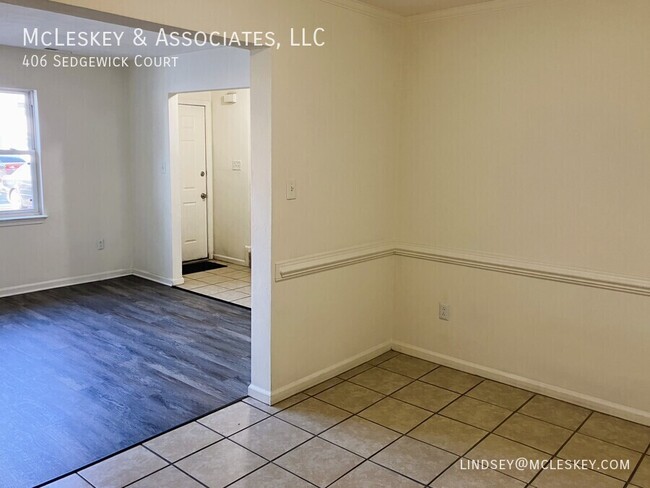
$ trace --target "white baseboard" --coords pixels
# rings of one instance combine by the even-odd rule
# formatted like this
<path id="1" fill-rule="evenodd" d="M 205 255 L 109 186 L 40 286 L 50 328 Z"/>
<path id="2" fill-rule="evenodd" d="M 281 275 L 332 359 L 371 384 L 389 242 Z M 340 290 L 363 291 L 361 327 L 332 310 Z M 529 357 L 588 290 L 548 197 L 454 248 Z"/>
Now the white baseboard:
<path id="1" fill-rule="evenodd" d="M 247 264 L 245 259 L 241 259 L 223 255 L 216 254 L 212 254 L 212 259 L 228 263 L 237 264 L 237 265 L 246 266 Z"/>
<path id="2" fill-rule="evenodd" d="M 369 349 L 363 352 L 329 367 L 307 376 L 278 389 L 269 392 L 257 389 L 252 392 L 259 395 L 267 395 L 270 399 L 270 404 L 275 404 L 307 389 L 364 363 L 391 349 L 391 342 L 390 341 Z M 258 400 L 263 401 L 259 396 L 253 396 Z M 249 394 L 251 391 L 251 387 L 249 387 Z M 269 403 L 268 399 L 265 403 Z"/>
<path id="3" fill-rule="evenodd" d="M 266 404 L 272 405 L 357 366 L 392 349 L 396 351 L 472 374 L 524 389 L 617 417 L 650 426 L 650 413 L 595 397 L 498 370 L 400 342 L 386 342 L 334 365 L 307 376 L 271 392 L 252 385 L 249 386 L 248 392 L 250 396 Z"/>
<path id="4" fill-rule="evenodd" d="M 405 343 L 389 341 L 369 349 L 352 357 L 270 392 L 254 385 L 249 385 L 248 392 L 250 396 L 267 404 L 274 404 L 294 395 L 361 364 L 391 349 L 423 359 L 524 389 L 642 424 L 650 426 L 650 412 L 643 411 L 595 397 L 498 370 L 460 359 L 431 351 Z M 139 270 L 121 269 L 112 271 L 4 288 L 0 289 L 0 297 L 5 297 L 122 277 L 132 275 L 169 286 L 181 285 L 184 280 L 174 280 Z"/>
<path id="5" fill-rule="evenodd" d="M 645 425 L 650 425 L 650 413 L 570 390 L 480 365 L 460 359 L 437 353 L 415 346 L 400 342 L 394 342 L 391 349 L 422 359 L 497 381 L 561 400 Z"/>
<path id="6" fill-rule="evenodd" d="M 184 283 L 184 279 L 180 278 L 175 280 L 150 273 L 145 271 L 134 269 L 130 273 L 141 278 L 156 282 L 168 286 L 176 286 L 180 285 Z"/>
<path id="7" fill-rule="evenodd" d="M 93 282 L 117 278 L 127 276 L 134 273 L 130 270 L 123 269 L 86 275 L 58 279 L 23 285 L 8 287 L 0 289 L 0 297 L 5 297 L 64 287 Z"/>
<path id="8" fill-rule="evenodd" d="M 267 405 L 271 405 L 271 393 L 267 390 L 263 389 L 251 384 L 248 388 L 248 395 L 253 398 Z"/>

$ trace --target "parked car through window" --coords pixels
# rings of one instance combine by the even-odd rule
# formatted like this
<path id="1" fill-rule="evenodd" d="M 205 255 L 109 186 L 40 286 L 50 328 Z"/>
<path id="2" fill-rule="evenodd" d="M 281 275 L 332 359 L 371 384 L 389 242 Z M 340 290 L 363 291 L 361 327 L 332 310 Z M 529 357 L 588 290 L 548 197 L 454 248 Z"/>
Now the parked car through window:
<path id="1" fill-rule="evenodd" d="M 40 192 L 41 184 L 40 157 L 38 149 L 38 132 L 36 124 L 36 93 L 28 90 L 0 89 L 0 222 L 42 216 L 43 212 L 43 204 Z"/>

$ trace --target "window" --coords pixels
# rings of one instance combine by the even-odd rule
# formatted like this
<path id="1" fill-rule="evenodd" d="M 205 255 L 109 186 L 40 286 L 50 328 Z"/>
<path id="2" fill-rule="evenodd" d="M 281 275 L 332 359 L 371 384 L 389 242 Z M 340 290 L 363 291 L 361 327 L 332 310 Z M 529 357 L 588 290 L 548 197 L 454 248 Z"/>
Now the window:
<path id="1" fill-rule="evenodd" d="M 43 208 L 40 188 L 40 175 L 36 120 L 36 99 L 34 91 L 0 89 L 0 221 L 43 216 Z"/>

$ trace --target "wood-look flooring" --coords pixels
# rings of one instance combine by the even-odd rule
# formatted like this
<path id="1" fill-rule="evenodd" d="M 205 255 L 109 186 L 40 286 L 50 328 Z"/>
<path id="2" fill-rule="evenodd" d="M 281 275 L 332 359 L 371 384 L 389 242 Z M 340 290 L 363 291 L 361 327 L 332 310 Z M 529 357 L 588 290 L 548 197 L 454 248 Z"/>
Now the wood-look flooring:
<path id="1" fill-rule="evenodd" d="M 116 279 L 0 299 L 0 487 L 22 488 L 42 483 L 154 436 L 245 396 L 250 379 L 250 311 L 134 277 Z"/>

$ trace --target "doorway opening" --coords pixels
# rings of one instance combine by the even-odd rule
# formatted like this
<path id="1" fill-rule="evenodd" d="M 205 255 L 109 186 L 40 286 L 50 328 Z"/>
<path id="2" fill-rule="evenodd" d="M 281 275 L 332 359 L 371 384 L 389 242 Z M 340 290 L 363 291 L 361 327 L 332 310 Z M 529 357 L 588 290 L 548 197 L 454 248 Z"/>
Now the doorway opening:
<path id="1" fill-rule="evenodd" d="M 72 238 L 62 240 L 55 254 L 62 267 L 46 269 L 32 262 L 34 283 L 19 283 L 15 290 L 46 290 L 1 301 L 0 317 L 5 349 L 17 352 L 3 358 L 9 381 L 0 414 L 8 420 L 0 430 L 0 438 L 8 439 L 0 449 L 2 481 L 12 486 L 32 486 L 62 476 L 196 419 L 245 396 L 249 388 L 264 401 L 270 400 L 271 236 L 270 51 L 231 48 L 176 50 L 123 49 L 113 53 L 129 59 L 136 55 L 177 56 L 179 68 L 57 70 L 52 67 L 7 73 L 0 83 L 4 91 L 33 94 L 43 101 L 31 125 L 42 128 L 42 151 L 53 174 L 72 175 L 86 191 L 74 197 L 60 189 L 56 178 L 39 180 L 32 190 L 40 194 L 41 183 L 57 222 L 42 222 L 43 236 L 62 231 Z M 170 288 L 182 282 L 181 183 L 177 143 L 171 141 L 168 112 L 170 93 L 250 87 L 255 107 L 250 138 L 256 171 L 252 181 L 255 230 L 247 242 L 257 251 L 255 312 Z M 142 26 L 150 37 L 161 27 L 107 14 L 96 20 L 93 12 L 81 9 L 59 13 L 0 3 L 1 24 L 33 26 L 61 25 L 87 31 L 111 29 L 118 33 Z M 19 44 L 0 47 L 0 58 L 7 67 L 34 53 Z M 16 161 L 5 161 L 3 178 L 17 174 Z M 83 48 L 65 56 L 96 56 L 96 50 Z M 23 153 L 38 150 L 26 143 L 24 148 L 9 143 L 9 149 Z M 20 348 L 26 344 L 38 349 L 38 358 L 51 359 L 34 362 L 34 355 Z M 44 8 L 56 8 L 56 2 L 35 2 Z M 48 273 L 62 273 L 67 278 L 53 280 Z M 76 276 L 76 269 L 87 269 L 89 274 Z M 208 258 L 216 258 L 208 240 Z M 231 259 L 225 266 L 244 266 Z M 64 283 L 76 286 L 53 290 Z M 38 56 L 54 56 L 43 50 Z M 55 338 L 47 331 L 59 330 Z M 238 258 L 223 252 L 223 258 Z"/>
<path id="2" fill-rule="evenodd" d="M 244 307 L 251 308 L 251 198 L 250 89 L 244 89 L 181 93 L 172 98 L 178 110 L 170 110 L 170 117 L 177 117 L 177 141 L 181 194 L 182 273 L 184 282 L 178 287 Z"/>

